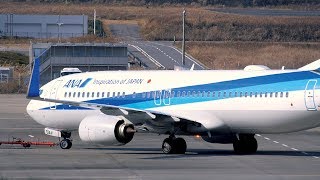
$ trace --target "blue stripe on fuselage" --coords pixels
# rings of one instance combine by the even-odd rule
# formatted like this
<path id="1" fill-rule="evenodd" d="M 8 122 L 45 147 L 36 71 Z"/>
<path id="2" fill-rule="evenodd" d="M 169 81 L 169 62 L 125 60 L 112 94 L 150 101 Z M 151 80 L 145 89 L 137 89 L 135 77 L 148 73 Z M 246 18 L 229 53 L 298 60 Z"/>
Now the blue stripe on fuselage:
<path id="1" fill-rule="evenodd" d="M 226 96 L 220 95 L 220 97 L 217 96 L 217 92 L 229 91 L 236 92 L 234 91 L 241 92 L 286 92 L 291 91 L 304 90 L 308 80 L 320 78 L 318 74 L 308 71 L 302 72 L 296 72 L 277 74 L 262 76 L 253 77 L 233 80 L 213 83 L 196 85 L 176 88 L 172 88 L 171 91 L 179 92 L 205 91 L 216 92 L 215 98 L 211 96 L 209 97 L 176 97 L 170 98 L 170 105 L 178 105 L 190 103 L 201 102 L 224 99 L 233 97 Z M 104 98 L 85 101 L 89 103 L 93 103 L 109 105 L 140 109 L 147 109 L 149 108 L 165 106 L 163 102 L 161 105 L 155 105 L 153 95 L 149 98 L 142 98 L 142 93 L 136 93 L 136 97 L 134 99 L 131 95 L 127 95 L 123 98 Z M 55 109 L 70 109 L 65 105 L 58 105 Z M 168 99 L 161 99 L 163 100 L 168 102 Z M 50 109 L 49 107 L 44 109 Z M 156 101 L 160 99 L 156 99 Z"/>

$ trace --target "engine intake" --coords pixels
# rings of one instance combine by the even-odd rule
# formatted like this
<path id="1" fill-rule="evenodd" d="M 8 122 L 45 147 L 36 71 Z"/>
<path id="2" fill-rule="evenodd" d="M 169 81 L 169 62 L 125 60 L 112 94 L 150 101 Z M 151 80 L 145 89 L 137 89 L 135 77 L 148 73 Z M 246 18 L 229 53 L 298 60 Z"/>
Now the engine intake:
<path id="1" fill-rule="evenodd" d="M 133 124 L 127 124 L 122 120 L 114 116 L 110 116 L 102 114 L 94 116 L 88 116 L 82 120 L 79 126 L 79 135 L 82 141 L 106 145 L 123 145 L 129 143 L 133 138 L 135 132 Z"/>

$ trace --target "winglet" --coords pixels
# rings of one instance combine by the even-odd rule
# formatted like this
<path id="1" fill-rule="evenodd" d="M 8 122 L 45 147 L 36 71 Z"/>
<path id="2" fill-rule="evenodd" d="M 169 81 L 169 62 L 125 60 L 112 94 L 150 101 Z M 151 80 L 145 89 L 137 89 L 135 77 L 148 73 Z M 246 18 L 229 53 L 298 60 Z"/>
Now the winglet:
<path id="1" fill-rule="evenodd" d="M 34 61 L 32 72 L 30 78 L 28 89 L 27 96 L 27 98 L 38 97 L 39 97 L 40 93 L 39 94 L 40 74 L 40 61 L 37 57 Z"/>

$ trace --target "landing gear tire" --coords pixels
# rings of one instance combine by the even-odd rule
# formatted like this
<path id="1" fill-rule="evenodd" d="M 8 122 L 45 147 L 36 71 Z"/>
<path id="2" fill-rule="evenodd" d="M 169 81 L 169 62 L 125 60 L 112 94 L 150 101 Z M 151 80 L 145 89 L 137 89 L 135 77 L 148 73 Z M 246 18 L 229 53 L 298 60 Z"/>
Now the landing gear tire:
<path id="1" fill-rule="evenodd" d="M 185 140 L 182 138 L 167 138 L 163 141 L 162 145 L 162 149 L 165 154 L 185 154 L 187 147 Z"/>
<path id="2" fill-rule="evenodd" d="M 241 154 L 242 155 L 247 154 L 251 154 L 256 153 L 258 146 L 256 139 L 255 140 L 254 135 L 239 135 L 239 139 L 236 139 L 233 143 L 234 152 L 237 154 Z"/>
<path id="3" fill-rule="evenodd" d="M 182 138 L 176 138 L 175 140 L 174 138 L 174 142 L 176 147 L 176 154 L 185 154 L 187 147 L 186 141 Z"/>
<path id="4" fill-rule="evenodd" d="M 171 138 L 167 138 L 163 141 L 162 145 L 162 149 L 165 154 L 173 154 L 174 150 L 173 149 L 173 140 Z"/>
<path id="5" fill-rule="evenodd" d="M 72 146 L 72 141 L 69 139 L 64 139 L 60 141 L 60 145 L 61 149 L 70 149 Z"/>

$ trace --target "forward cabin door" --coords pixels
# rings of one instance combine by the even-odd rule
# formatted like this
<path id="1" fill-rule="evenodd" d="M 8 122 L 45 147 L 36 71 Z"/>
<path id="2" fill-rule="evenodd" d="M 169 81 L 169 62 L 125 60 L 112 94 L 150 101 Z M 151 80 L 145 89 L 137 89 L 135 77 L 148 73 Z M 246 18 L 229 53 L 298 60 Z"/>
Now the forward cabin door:
<path id="1" fill-rule="evenodd" d="M 315 100 L 314 98 L 315 92 L 314 94 L 315 90 L 315 87 L 317 83 L 317 80 L 309 80 L 306 86 L 305 91 L 305 103 L 307 110 L 312 111 L 316 110 Z"/>
<path id="2" fill-rule="evenodd" d="M 57 94 L 59 87 L 60 83 L 61 85 L 62 80 L 57 80 L 51 88 L 50 97 L 50 99 L 55 99 L 57 98 Z M 50 109 L 56 109 L 56 103 L 50 102 Z"/>

